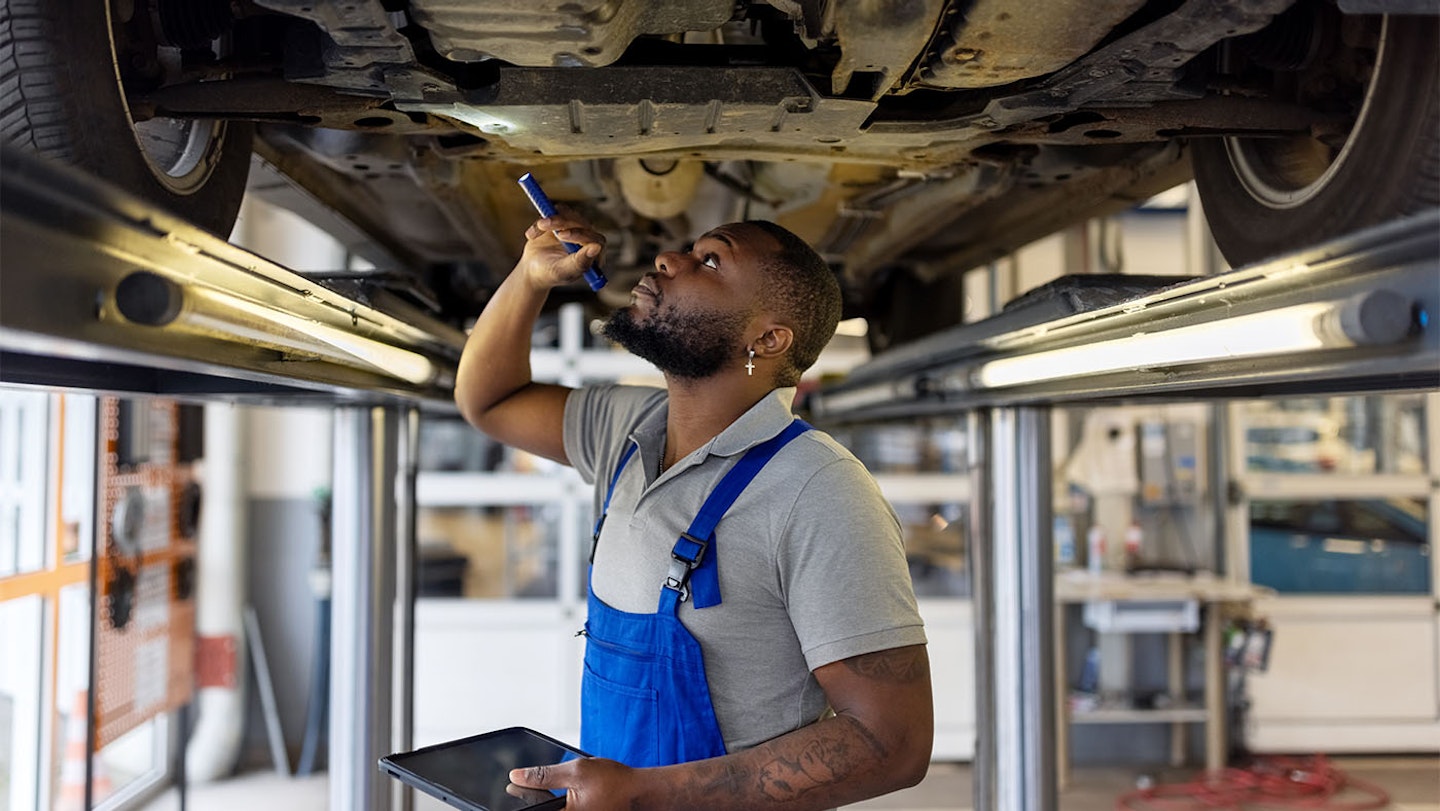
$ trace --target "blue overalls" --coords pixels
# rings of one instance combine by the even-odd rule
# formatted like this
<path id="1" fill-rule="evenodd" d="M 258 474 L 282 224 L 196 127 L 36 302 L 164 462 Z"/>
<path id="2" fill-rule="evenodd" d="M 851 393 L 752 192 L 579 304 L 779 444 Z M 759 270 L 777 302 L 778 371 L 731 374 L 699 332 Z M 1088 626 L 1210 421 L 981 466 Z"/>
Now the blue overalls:
<path id="1" fill-rule="evenodd" d="M 616 760 L 633 767 L 668 765 L 726 754 L 726 748 L 714 713 L 700 645 L 678 618 L 679 604 L 693 598 L 696 610 L 720 604 L 714 529 L 730 506 L 764 465 L 787 443 L 811 427 L 797 418 L 780 434 L 751 448 L 713 490 L 684 534 L 675 543 L 667 577 L 660 588 L 659 605 L 655 614 L 628 613 L 611 607 L 589 591 L 582 692 L 581 748 L 592 755 Z M 594 532 L 597 543 L 617 480 L 637 447 L 632 441 L 625 450 L 612 476 Z"/>

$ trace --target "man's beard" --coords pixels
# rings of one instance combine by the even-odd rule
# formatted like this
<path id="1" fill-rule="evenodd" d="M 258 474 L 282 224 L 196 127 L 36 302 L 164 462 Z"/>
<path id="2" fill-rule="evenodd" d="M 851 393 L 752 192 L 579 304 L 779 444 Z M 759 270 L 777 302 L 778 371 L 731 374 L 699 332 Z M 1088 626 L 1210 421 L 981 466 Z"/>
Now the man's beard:
<path id="1" fill-rule="evenodd" d="M 652 363 L 662 372 L 678 378 L 697 380 L 713 376 L 742 353 L 739 336 L 746 320 L 742 313 L 707 310 L 683 313 L 669 307 L 659 309 L 644 323 L 636 323 L 633 307 L 625 307 L 616 312 L 605 324 L 603 334 L 636 355 Z"/>

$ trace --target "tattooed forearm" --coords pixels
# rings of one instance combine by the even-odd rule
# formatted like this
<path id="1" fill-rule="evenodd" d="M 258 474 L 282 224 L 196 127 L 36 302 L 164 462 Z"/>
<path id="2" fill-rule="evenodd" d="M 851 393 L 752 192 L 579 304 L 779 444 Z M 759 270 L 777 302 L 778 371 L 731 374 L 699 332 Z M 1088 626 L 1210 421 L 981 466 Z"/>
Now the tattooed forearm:
<path id="1" fill-rule="evenodd" d="M 730 809 L 752 806 L 762 798 L 784 804 L 817 791 L 833 792 L 838 784 L 858 775 L 880 768 L 887 753 L 878 738 L 858 719 L 838 715 L 796 736 L 787 736 L 762 745 L 738 757 L 718 758 L 691 765 L 685 778 L 673 784 L 672 802 L 693 809 Z"/>
<path id="2" fill-rule="evenodd" d="M 732 758 L 718 758 L 701 764 L 695 779 L 688 788 L 687 807 L 694 808 L 702 807 L 702 802 L 705 798 L 726 797 L 739 797 L 748 791 L 755 776 L 743 761 Z"/>
<path id="3" fill-rule="evenodd" d="M 765 795 L 777 800 L 790 800 L 815 788 L 833 785 L 845 780 L 855 773 L 875 766 L 886 754 L 885 748 L 869 729 L 857 719 L 842 716 L 832 720 L 837 734 L 808 741 L 796 752 L 787 747 L 774 746 L 776 757 L 760 767 L 758 775 L 759 787 Z"/>
<path id="4" fill-rule="evenodd" d="M 845 660 L 845 665 L 858 675 L 868 678 L 898 684 L 914 683 L 929 676 L 928 655 L 921 649 L 909 647 L 877 652 Z"/>
<path id="5" fill-rule="evenodd" d="M 748 749 L 715 758 L 657 769 L 660 778 L 637 809 L 716 811 L 750 810 L 799 811 L 833 808 L 915 784 L 924 774 L 929 762 L 934 727 L 928 661 L 923 645 L 838 660 L 815 671 L 835 714 Z"/>
<path id="6" fill-rule="evenodd" d="M 764 765 L 759 770 L 759 788 L 765 795 L 778 800 L 791 799 L 817 786 L 830 784 L 844 777 L 844 773 L 836 774 L 837 769 L 844 769 L 843 751 L 824 741 L 813 741 L 795 757 L 780 756 Z"/>

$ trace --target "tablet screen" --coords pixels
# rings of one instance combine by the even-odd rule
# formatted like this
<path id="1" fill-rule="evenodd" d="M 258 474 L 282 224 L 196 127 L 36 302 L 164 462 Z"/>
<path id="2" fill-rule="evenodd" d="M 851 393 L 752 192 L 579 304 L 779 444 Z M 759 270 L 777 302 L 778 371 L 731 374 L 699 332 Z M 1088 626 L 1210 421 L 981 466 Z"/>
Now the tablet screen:
<path id="1" fill-rule="evenodd" d="M 442 799 L 454 798 L 490 811 L 518 811 L 547 803 L 565 792 L 513 789 L 526 796 L 517 797 L 508 792 L 510 772 L 513 768 L 561 763 L 584 755 L 532 730 L 516 727 L 383 758 L 392 774 Z M 406 774 L 420 780 L 408 779 Z"/>

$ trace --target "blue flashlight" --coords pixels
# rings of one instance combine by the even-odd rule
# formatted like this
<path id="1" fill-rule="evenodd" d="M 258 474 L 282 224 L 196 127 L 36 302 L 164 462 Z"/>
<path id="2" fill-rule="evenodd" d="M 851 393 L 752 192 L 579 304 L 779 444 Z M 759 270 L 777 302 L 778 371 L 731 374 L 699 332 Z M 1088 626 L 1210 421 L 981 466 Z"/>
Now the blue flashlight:
<path id="1" fill-rule="evenodd" d="M 531 174 L 527 172 L 523 175 L 517 181 L 541 216 L 547 218 L 553 217 L 557 214 L 554 206 Z M 592 291 L 598 291 L 607 284 L 607 279 L 598 266 L 592 263 L 589 269 L 584 270 L 583 274 Z M 561 240 L 561 244 L 572 254 L 579 250 L 581 246 Z"/>

